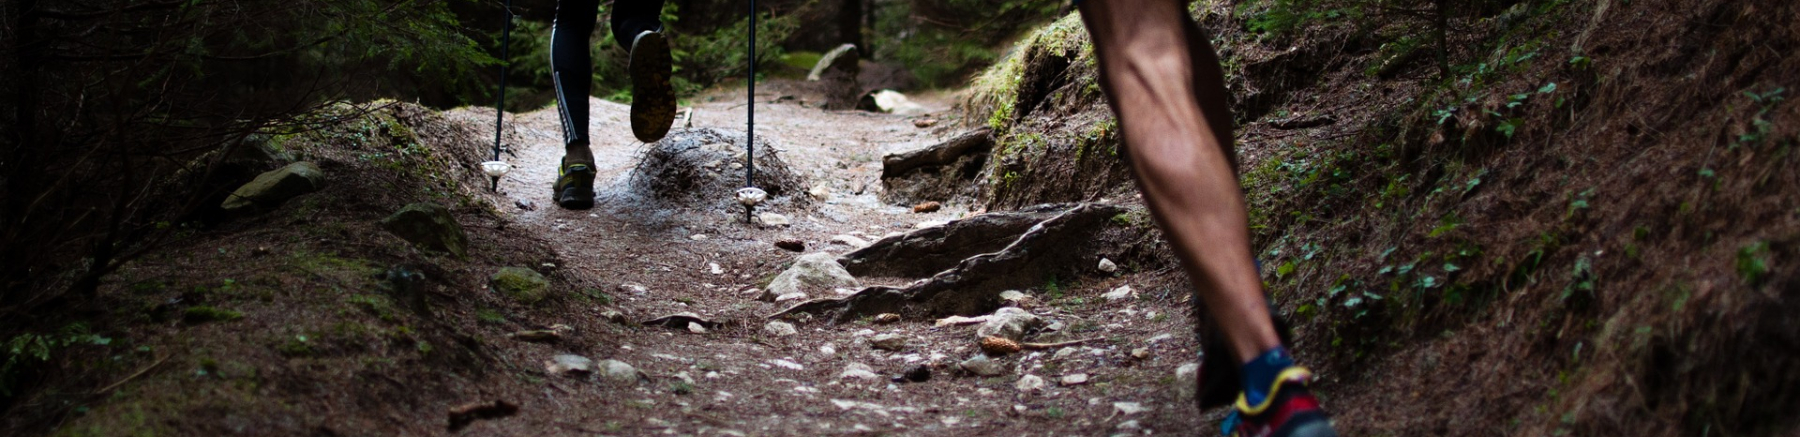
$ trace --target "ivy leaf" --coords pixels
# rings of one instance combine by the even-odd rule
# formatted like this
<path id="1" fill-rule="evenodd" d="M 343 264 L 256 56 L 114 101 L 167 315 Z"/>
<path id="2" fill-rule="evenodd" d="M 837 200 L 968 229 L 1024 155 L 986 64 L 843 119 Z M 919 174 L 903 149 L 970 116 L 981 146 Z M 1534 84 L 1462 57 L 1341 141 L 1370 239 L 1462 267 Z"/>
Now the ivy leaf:
<path id="1" fill-rule="evenodd" d="M 1551 82 L 1538 89 L 1537 93 L 1544 94 L 1554 92 L 1557 88 L 1557 83 Z"/>

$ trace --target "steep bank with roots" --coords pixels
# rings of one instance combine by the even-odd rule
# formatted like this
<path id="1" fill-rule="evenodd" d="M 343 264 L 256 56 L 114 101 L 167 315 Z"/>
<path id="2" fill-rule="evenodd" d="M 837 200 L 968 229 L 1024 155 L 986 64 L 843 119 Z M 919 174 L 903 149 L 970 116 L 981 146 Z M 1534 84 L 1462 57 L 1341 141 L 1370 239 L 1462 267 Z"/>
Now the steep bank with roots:
<path id="1" fill-rule="evenodd" d="M 1641 435 L 1772 434 L 1792 431 L 1800 332 L 1791 315 L 1800 308 L 1800 194 L 1794 152 L 1800 112 L 1789 100 L 1800 80 L 1796 5 L 1780 1 L 1461 1 L 1440 18 L 1431 1 L 1404 2 L 1404 7 L 1348 0 L 1303 5 L 1282 0 L 1200 5 L 1193 11 L 1226 63 L 1245 191 L 1251 205 L 1254 248 L 1280 313 L 1297 323 L 1303 356 L 1323 371 L 1326 392 L 1348 434 L 1544 435 L 1553 433 Z M 1092 50 L 1075 15 L 1038 30 L 1001 63 L 980 76 L 963 107 L 966 123 L 995 128 L 995 151 L 984 167 L 977 203 L 993 209 L 1132 193 L 1114 121 L 1097 89 Z"/>

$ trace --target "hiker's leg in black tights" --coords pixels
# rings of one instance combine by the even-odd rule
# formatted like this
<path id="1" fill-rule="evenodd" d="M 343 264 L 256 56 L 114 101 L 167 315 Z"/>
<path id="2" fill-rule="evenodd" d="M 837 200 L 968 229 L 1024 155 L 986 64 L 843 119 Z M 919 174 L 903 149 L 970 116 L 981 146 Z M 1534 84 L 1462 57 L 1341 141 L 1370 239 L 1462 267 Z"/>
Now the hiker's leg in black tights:
<path id="1" fill-rule="evenodd" d="M 551 58 L 553 81 L 563 126 L 567 160 L 571 163 L 591 163 L 593 159 L 589 148 L 588 121 L 589 108 L 588 104 L 592 80 L 592 61 L 590 51 L 590 39 L 597 21 L 598 0 L 559 0 L 553 25 L 551 47 Z"/>
<path id="2" fill-rule="evenodd" d="M 610 19 L 613 35 L 622 48 L 629 52 L 636 36 L 645 31 L 661 31 L 660 15 L 664 4 L 664 0 L 614 0 L 613 9 Z"/>

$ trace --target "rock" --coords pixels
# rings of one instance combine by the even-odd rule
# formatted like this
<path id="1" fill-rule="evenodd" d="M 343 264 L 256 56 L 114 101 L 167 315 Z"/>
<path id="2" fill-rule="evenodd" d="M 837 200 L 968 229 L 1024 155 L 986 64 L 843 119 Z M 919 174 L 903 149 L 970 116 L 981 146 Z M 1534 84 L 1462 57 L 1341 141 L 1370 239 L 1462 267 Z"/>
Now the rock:
<path id="1" fill-rule="evenodd" d="M 1136 420 L 1128 420 L 1118 424 L 1115 428 L 1119 430 L 1126 431 L 1133 431 L 1138 430 L 1142 428 L 1141 424 Z"/>
<path id="2" fill-rule="evenodd" d="M 719 275 L 724 273 L 724 269 L 720 265 L 716 263 L 708 263 L 708 270 L 710 274 L 715 275 Z"/>
<path id="3" fill-rule="evenodd" d="M 872 336 L 869 341 L 872 347 L 885 350 L 894 351 L 898 351 L 904 348 L 906 344 L 906 338 L 901 335 L 889 333 L 885 333 Z"/>
<path id="4" fill-rule="evenodd" d="M 1118 269 L 1116 263 L 1106 258 L 1101 258 L 1097 267 L 1101 271 L 1107 273 L 1115 273 Z"/>
<path id="5" fill-rule="evenodd" d="M 1002 301 L 1016 304 L 1023 301 L 1029 297 L 1018 290 L 1005 290 L 1000 293 L 999 297 Z"/>
<path id="6" fill-rule="evenodd" d="M 991 318 L 980 326 L 976 332 L 978 338 L 994 336 L 1016 341 L 1021 340 L 1026 332 L 1031 329 L 1042 326 L 1044 322 L 1039 317 L 1019 308 L 1011 307 L 1003 307 L 994 313 Z"/>
<path id="7" fill-rule="evenodd" d="M 794 293 L 782 294 L 773 298 L 772 302 L 781 302 L 805 300 L 808 299 L 808 295 L 804 293 L 796 292 Z"/>
<path id="8" fill-rule="evenodd" d="M 1123 285 L 1101 295 L 1110 302 L 1127 299 L 1135 296 L 1135 291 L 1130 285 Z"/>
<path id="9" fill-rule="evenodd" d="M 697 241 L 705 240 L 709 237 L 704 234 L 696 234 L 689 236 L 690 240 Z"/>
<path id="10" fill-rule="evenodd" d="M 891 90 L 882 89 L 865 94 L 859 101 L 856 108 L 865 110 L 904 115 L 920 115 L 930 111 L 919 104 L 910 101 L 904 94 Z"/>
<path id="11" fill-rule="evenodd" d="M 1184 363 L 1175 370 L 1174 387 L 1179 399 L 1190 399 L 1194 397 L 1198 389 L 1198 377 L 1199 363 Z"/>
<path id="12" fill-rule="evenodd" d="M 1051 359 L 1059 361 L 1073 356 L 1081 349 L 1077 348 L 1071 347 L 1069 348 L 1065 348 L 1059 349 L 1051 355 Z"/>
<path id="13" fill-rule="evenodd" d="M 618 383 L 637 383 L 640 377 L 636 369 L 630 365 L 620 361 L 608 359 L 600 362 L 597 367 L 600 369 L 600 376 L 605 380 Z"/>
<path id="14" fill-rule="evenodd" d="M 805 370 L 804 366 L 795 362 L 783 359 L 775 359 L 768 362 L 774 366 L 790 370 Z"/>
<path id="15" fill-rule="evenodd" d="M 633 283 L 622 283 L 617 287 L 621 291 L 639 295 L 648 294 L 648 288 L 642 285 Z"/>
<path id="16" fill-rule="evenodd" d="M 797 334 L 797 330 L 795 326 L 786 322 L 777 320 L 766 323 L 763 329 L 765 333 L 776 336 L 789 336 Z"/>
<path id="17" fill-rule="evenodd" d="M 806 245 L 803 241 L 795 239 L 784 239 L 776 242 L 775 246 L 781 249 L 796 252 L 804 252 L 806 249 Z"/>
<path id="18" fill-rule="evenodd" d="M 536 204 L 532 200 L 526 199 L 515 199 L 515 206 L 519 209 L 527 211 L 532 211 L 536 209 Z"/>
<path id="19" fill-rule="evenodd" d="M 1131 351 L 1130 354 L 1133 358 L 1140 359 L 1145 359 L 1150 357 L 1151 353 L 1149 348 L 1136 348 Z"/>
<path id="20" fill-rule="evenodd" d="M 862 379 L 869 380 L 878 379 L 880 376 L 874 372 L 870 366 L 859 363 L 850 363 L 843 372 L 840 373 L 840 378 L 845 379 Z"/>
<path id="21" fill-rule="evenodd" d="M 959 363 L 958 367 L 972 374 L 985 377 L 997 376 L 1003 374 L 1006 370 L 1005 365 L 996 360 L 991 359 L 984 355 L 979 354 Z"/>
<path id="22" fill-rule="evenodd" d="M 661 140 L 651 144 L 640 154 L 621 194 L 636 198 L 640 206 L 632 210 L 667 210 L 685 208 L 704 210 L 744 211 L 745 203 L 773 204 L 779 209 L 811 202 L 801 195 L 811 183 L 790 168 L 778 155 L 782 153 L 768 136 L 757 135 L 754 164 L 756 171 L 754 185 L 762 195 L 756 196 L 746 190 L 743 172 L 717 170 L 742 165 L 745 161 L 746 137 L 742 131 L 702 127 L 689 129 L 674 129 Z M 710 169 L 705 166 L 716 162 L 715 169 Z"/>
<path id="23" fill-rule="evenodd" d="M 1117 414 L 1129 416 L 1149 411 L 1150 408 L 1136 402 L 1114 402 L 1112 405 Z"/>
<path id="24" fill-rule="evenodd" d="M 1062 386 L 1069 386 L 1085 384 L 1089 381 L 1089 375 L 1085 373 L 1075 373 L 1071 374 L 1065 375 L 1058 380 Z"/>
<path id="25" fill-rule="evenodd" d="M 577 355 L 564 354 L 555 356 L 550 360 L 545 363 L 547 372 L 555 375 L 578 376 L 584 376 L 590 373 L 593 368 L 593 362 L 591 359 Z"/>
<path id="26" fill-rule="evenodd" d="M 315 163 L 302 161 L 293 163 L 277 169 L 262 173 L 251 181 L 241 186 L 231 193 L 221 205 L 222 209 L 229 212 L 246 211 L 258 208 L 275 208 L 288 199 L 316 191 L 322 187 L 325 177 Z"/>
<path id="27" fill-rule="evenodd" d="M 823 99 L 823 108 L 829 110 L 845 110 L 855 108 L 862 89 L 857 80 L 860 73 L 860 69 L 858 52 L 853 44 L 843 44 L 820 58 L 819 62 L 808 75 L 808 80 L 814 84 L 813 88 L 821 92 Z"/>
<path id="28" fill-rule="evenodd" d="M 548 296 L 549 281 L 537 272 L 530 269 L 519 267 L 504 267 L 490 277 L 489 284 L 490 290 L 506 296 L 518 302 L 526 304 L 534 304 L 543 300 Z"/>
<path id="29" fill-rule="evenodd" d="M 855 236 L 844 234 L 832 236 L 830 242 L 834 244 L 839 244 L 858 249 L 869 246 L 869 243 L 865 240 Z"/>
<path id="30" fill-rule="evenodd" d="M 884 313 L 878 315 L 873 318 L 873 321 L 878 324 L 889 324 L 899 322 L 901 319 L 901 315 L 894 313 Z"/>
<path id="31" fill-rule="evenodd" d="M 937 125 L 939 120 L 928 118 L 919 119 L 913 120 L 913 125 L 917 128 L 928 128 Z"/>
<path id="32" fill-rule="evenodd" d="M 758 218 L 764 225 L 773 226 L 787 226 L 791 224 L 791 222 L 788 217 L 780 214 L 768 212 L 758 214 Z"/>
<path id="33" fill-rule="evenodd" d="M 708 331 L 702 323 L 696 322 L 689 322 L 687 325 L 687 331 L 697 334 L 706 334 Z"/>
<path id="34" fill-rule="evenodd" d="M 1028 374 L 1021 377 L 1015 384 L 1015 388 L 1022 392 L 1034 392 L 1043 390 L 1047 386 L 1047 382 L 1043 378 L 1033 375 Z"/>
<path id="35" fill-rule="evenodd" d="M 942 206 L 940 202 L 934 201 L 927 201 L 913 206 L 912 211 L 915 213 L 929 213 L 939 211 Z"/>
<path id="36" fill-rule="evenodd" d="M 842 268 L 830 253 L 813 253 L 798 257 L 793 266 L 780 274 L 770 282 L 768 289 L 778 296 L 777 300 L 792 294 L 802 294 L 812 291 L 827 291 L 839 287 L 860 287 L 859 281 Z"/>
<path id="37" fill-rule="evenodd" d="M 446 208 L 431 202 L 421 202 L 408 205 L 397 212 L 383 219 L 380 223 L 382 228 L 422 249 L 449 253 L 459 258 L 467 258 L 467 238 L 462 228 Z"/>

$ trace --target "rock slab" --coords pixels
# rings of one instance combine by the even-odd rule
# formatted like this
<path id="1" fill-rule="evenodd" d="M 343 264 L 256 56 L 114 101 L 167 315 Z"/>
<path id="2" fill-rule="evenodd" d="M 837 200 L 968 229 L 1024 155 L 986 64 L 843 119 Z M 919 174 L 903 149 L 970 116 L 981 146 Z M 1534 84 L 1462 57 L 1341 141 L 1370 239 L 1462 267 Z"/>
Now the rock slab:
<path id="1" fill-rule="evenodd" d="M 260 208 L 273 208 L 294 197 L 313 192 L 322 187 L 325 178 L 322 172 L 316 164 L 302 161 L 293 163 L 277 169 L 262 173 L 250 182 L 239 187 L 221 204 L 221 208 L 229 212 L 244 211 Z"/>
<path id="2" fill-rule="evenodd" d="M 780 274 L 771 281 L 768 287 L 769 292 L 777 296 L 783 296 L 798 293 L 804 294 L 813 291 L 828 291 L 840 287 L 860 287 L 859 281 L 843 268 L 831 254 L 820 252 L 800 256 L 790 268 Z"/>

